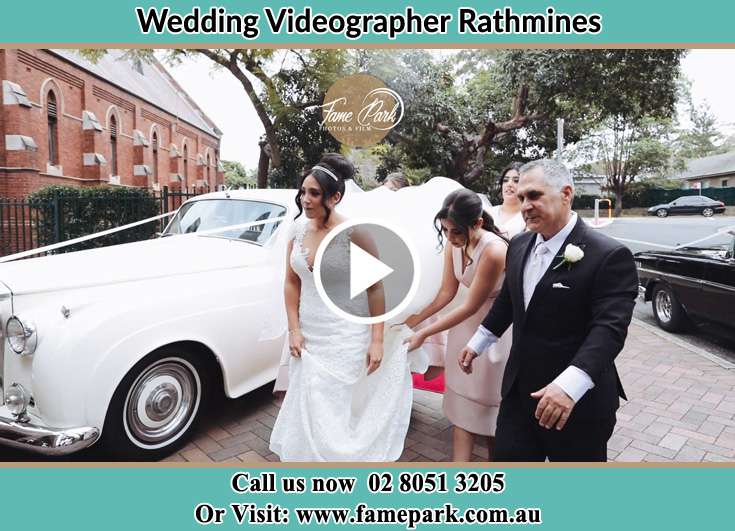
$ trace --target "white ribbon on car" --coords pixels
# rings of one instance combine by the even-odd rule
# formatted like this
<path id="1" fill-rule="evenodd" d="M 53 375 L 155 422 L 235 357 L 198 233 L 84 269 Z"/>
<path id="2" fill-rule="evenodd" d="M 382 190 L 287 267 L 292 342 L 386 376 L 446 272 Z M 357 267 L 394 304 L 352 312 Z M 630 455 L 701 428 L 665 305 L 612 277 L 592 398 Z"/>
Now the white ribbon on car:
<path id="1" fill-rule="evenodd" d="M 696 244 L 721 235 L 726 234 L 730 234 L 735 236 L 735 225 L 718 228 L 716 233 L 697 240 L 692 241 L 684 244 L 679 244 L 672 248 L 675 250 L 685 247 L 689 247 Z"/>
<path id="2" fill-rule="evenodd" d="M 30 250 L 3 257 L 0 257 L 0 263 L 4 263 L 55 250 L 71 246 L 76 244 L 116 233 L 177 214 L 178 210 L 171 212 L 156 216 L 115 228 L 102 231 L 88 235 Z M 209 235 L 226 232 L 232 230 L 244 229 L 267 224 L 279 222 L 287 218 L 284 216 L 253 222 L 245 223 L 224 227 L 189 233 L 179 234 L 171 234 L 180 237 Z"/>

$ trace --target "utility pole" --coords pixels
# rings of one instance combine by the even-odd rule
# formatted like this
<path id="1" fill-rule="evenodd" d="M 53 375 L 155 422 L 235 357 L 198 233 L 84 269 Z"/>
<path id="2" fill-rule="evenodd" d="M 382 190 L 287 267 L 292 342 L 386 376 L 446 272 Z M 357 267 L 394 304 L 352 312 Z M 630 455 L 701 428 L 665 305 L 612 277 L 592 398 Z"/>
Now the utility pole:
<path id="1" fill-rule="evenodd" d="M 557 118 L 557 155 L 556 157 L 559 162 L 563 162 L 564 135 L 564 118 Z"/>

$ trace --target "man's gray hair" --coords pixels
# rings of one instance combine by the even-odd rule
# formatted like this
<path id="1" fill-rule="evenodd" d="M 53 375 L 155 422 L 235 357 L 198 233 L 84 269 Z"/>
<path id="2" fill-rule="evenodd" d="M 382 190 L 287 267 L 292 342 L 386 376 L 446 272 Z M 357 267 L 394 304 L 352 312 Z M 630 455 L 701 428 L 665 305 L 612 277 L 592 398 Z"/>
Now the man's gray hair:
<path id="1" fill-rule="evenodd" d="M 574 184 L 572 176 L 570 172 L 564 164 L 553 159 L 539 159 L 541 160 L 532 161 L 525 164 L 519 169 L 519 174 L 524 174 L 539 168 L 543 171 L 543 176 L 546 182 L 556 190 L 560 191 L 564 186 L 569 185 L 574 189 Z"/>

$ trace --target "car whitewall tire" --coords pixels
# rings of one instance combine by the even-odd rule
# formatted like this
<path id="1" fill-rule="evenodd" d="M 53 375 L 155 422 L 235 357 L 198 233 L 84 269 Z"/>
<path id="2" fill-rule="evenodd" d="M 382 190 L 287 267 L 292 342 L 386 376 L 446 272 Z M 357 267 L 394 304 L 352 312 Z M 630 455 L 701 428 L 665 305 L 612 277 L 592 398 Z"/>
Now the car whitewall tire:
<path id="1" fill-rule="evenodd" d="M 202 358 L 202 353 L 170 346 L 159 349 L 136 364 L 125 376 L 119 384 L 109 405 L 102 436 L 102 445 L 106 453 L 116 458 L 155 459 L 168 455 L 185 442 L 207 404 L 213 378 L 209 366 Z"/>
<path id="2" fill-rule="evenodd" d="M 157 361 L 140 374 L 128 391 L 123 410 L 123 421 L 125 432 L 131 442 L 145 450 L 155 450 L 173 443 L 188 429 L 196 416 L 200 405 L 202 386 L 198 372 L 192 364 L 181 358 L 172 357 Z"/>

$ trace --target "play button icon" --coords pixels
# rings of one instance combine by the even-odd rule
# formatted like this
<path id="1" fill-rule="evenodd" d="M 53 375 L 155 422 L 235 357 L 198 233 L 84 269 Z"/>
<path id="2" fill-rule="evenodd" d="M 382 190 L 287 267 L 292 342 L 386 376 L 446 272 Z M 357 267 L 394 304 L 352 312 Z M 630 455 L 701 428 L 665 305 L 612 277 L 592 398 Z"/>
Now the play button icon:
<path id="1" fill-rule="evenodd" d="M 330 231 L 318 248 L 315 258 L 314 276 L 317 291 L 325 305 L 338 316 L 350 321 L 365 324 L 372 324 L 386 321 L 398 315 L 410 303 L 418 288 L 419 274 L 419 265 L 413 245 L 398 228 L 382 221 L 368 218 L 355 218 L 342 223 Z M 375 315 L 370 312 L 370 292 L 383 295 L 384 310 Z"/>
<path id="2" fill-rule="evenodd" d="M 350 241 L 350 267 L 349 271 L 350 291 L 350 298 L 353 299 L 361 293 L 391 274 L 394 270 L 355 244 Z"/>

